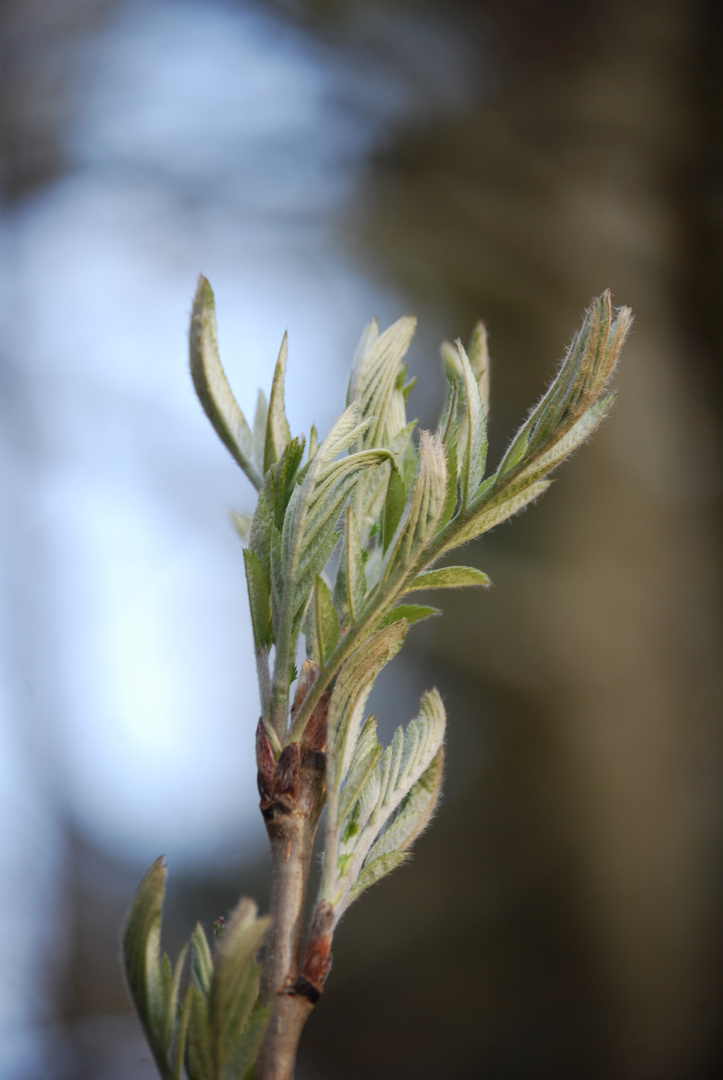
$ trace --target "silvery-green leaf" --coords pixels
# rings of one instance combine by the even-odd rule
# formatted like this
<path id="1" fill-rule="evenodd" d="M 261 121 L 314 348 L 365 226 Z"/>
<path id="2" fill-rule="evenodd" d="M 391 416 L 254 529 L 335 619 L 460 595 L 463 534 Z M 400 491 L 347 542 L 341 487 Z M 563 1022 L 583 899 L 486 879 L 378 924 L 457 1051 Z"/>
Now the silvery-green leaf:
<path id="1" fill-rule="evenodd" d="M 393 607 L 383 618 L 380 623 L 380 629 L 391 625 L 400 620 L 404 620 L 408 626 L 432 616 L 440 614 L 440 609 L 425 605 L 405 604 Z"/>
<path id="2" fill-rule="evenodd" d="M 250 533 L 252 521 L 252 516 L 239 511 L 232 510 L 230 514 L 232 522 L 245 546 L 249 543 Z"/>
<path id="3" fill-rule="evenodd" d="M 427 826 L 436 808 L 441 791 L 443 764 L 443 749 L 440 747 L 429 766 L 410 790 L 388 822 L 379 837 L 371 847 L 362 867 L 362 873 L 369 863 L 393 851 L 408 851 L 414 842 Z"/>
<path id="4" fill-rule="evenodd" d="M 359 402 L 361 416 L 372 420 L 371 426 L 364 436 L 363 446 L 387 446 L 389 442 L 406 424 L 403 389 L 397 386 L 397 379 L 403 359 L 411 342 L 416 326 L 416 319 L 404 316 L 366 346 L 352 377 L 351 397 Z"/>
<path id="5" fill-rule="evenodd" d="M 315 455 L 318 448 L 318 434 L 315 425 L 312 425 L 310 430 L 308 450 L 308 461 L 311 462 Z"/>
<path id="6" fill-rule="evenodd" d="M 172 1048 L 178 1020 L 178 1004 L 180 981 L 189 945 L 185 944 L 182 948 L 167 984 L 164 988 L 164 1010 L 163 1047 L 164 1055 L 168 1055 Z M 182 1032 L 180 1036 L 182 1042 L 184 1036 Z"/>
<path id="7" fill-rule="evenodd" d="M 503 481 L 524 469 L 566 435 L 593 405 L 602 392 L 613 371 L 632 320 L 630 309 L 620 308 L 614 314 L 609 291 L 592 302 L 580 330 L 574 339 L 551 386 L 515 436 L 497 471 L 498 480 Z"/>
<path id="8" fill-rule="evenodd" d="M 284 572 L 293 580 L 306 549 L 321 536 L 333 530 L 349 494 L 360 477 L 389 457 L 388 452 L 379 450 L 367 450 L 338 458 L 366 429 L 369 423 L 357 424 L 358 407 L 353 403 L 337 421 L 317 452 L 302 483 L 296 487 L 291 497 L 284 522 L 282 541 Z"/>
<path id="9" fill-rule="evenodd" d="M 220 439 L 257 489 L 261 487 L 262 475 L 253 462 L 253 442 L 251 432 L 244 416 L 234 397 L 221 364 L 218 351 L 214 297 L 208 282 L 201 274 L 193 304 L 189 339 L 190 343 L 190 366 L 193 383 L 201 405 Z"/>
<path id="10" fill-rule="evenodd" d="M 132 999 L 157 1064 L 165 1076 L 167 1068 L 163 1051 L 163 1036 L 165 1013 L 160 958 L 161 921 L 167 871 L 164 860 L 160 857 L 152 865 L 140 883 L 127 916 L 122 935 L 122 946 L 125 974 Z"/>
<path id="11" fill-rule="evenodd" d="M 208 1080 L 215 1077 L 214 1048 L 208 1020 L 208 1000 L 195 984 L 190 987 L 191 993 L 187 1039 L 186 1066 L 190 1080 Z"/>
<path id="12" fill-rule="evenodd" d="M 253 424 L 252 442 L 253 450 L 253 459 L 260 473 L 265 473 L 264 460 L 268 412 L 268 404 L 265 393 L 260 388 L 258 392 Z"/>
<path id="13" fill-rule="evenodd" d="M 339 626 L 338 617 L 334 605 L 331 590 L 321 576 L 317 574 L 314 591 L 314 604 L 316 647 L 315 652 L 318 656 L 320 664 L 325 664 L 335 649 L 339 636 Z"/>
<path id="14" fill-rule="evenodd" d="M 395 568 L 408 564 L 414 553 L 424 546 L 434 534 L 440 519 L 446 496 L 446 467 L 444 447 L 442 441 L 424 430 L 420 435 L 419 468 L 405 510 L 385 555 L 385 578 L 389 577 Z"/>
<path id="15" fill-rule="evenodd" d="M 402 814 L 401 806 L 441 752 L 445 725 L 445 712 L 440 696 L 434 689 L 423 696 L 419 715 L 404 728 L 398 728 L 392 741 L 371 773 L 365 777 L 359 789 L 359 795 L 349 807 L 342 822 L 337 816 L 340 803 L 330 800 L 322 895 L 332 906 L 337 920 L 365 884 L 359 885 L 361 874 L 370 857 L 370 849 Z M 409 843 L 424 826 L 431 814 L 441 775 L 441 755 L 435 770 L 429 773 L 427 780 L 416 792 L 411 818 L 404 816 L 393 835 Z M 386 863 L 379 863 L 374 871 L 369 871 L 369 885 L 380 876 Z M 391 852 L 383 843 L 378 850 L 385 860 Z"/>
<path id="16" fill-rule="evenodd" d="M 353 389 L 356 376 L 359 368 L 364 357 L 377 339 L 379 335 L 379 328 L 377 318 L 372 318 L 369 323 L 365 326 L 354 354 L 351 372 L 347 389 L 346 402 L 347 407 L 350 405 L 354 395 Z"/>
<path id="17" fill-rule="evenodd" d="M 397 469 L 390 470 L 387 492 L 382 519 L 382 542 L 383 550 L 386 550 L 395 532 L 404 511 L 406 500 L 406 490 L 401 475 Z"/>
<path id="18" fill-rule="evenodd" d="M 539 481 L 529 485 L 502 501 L 485 507 L 468 522 L 454 537 L 448 546 L 449 550 L 474 538 L 491 529 L 523 509 L 547 490 L 552 481 Z"/>
<path id="19" fill-rule="evenodd" d="M 597 401 L 564 436 L 552 444 L 549 450 L 534 459 L 519 475 L 519 479 L 529 481 L 535 480 L 543 477 L 555 468 L 591 435 L 609 411 L 616 397 L 614 393 L 605 396 Z"/>
<path id="20" fill-rule="evenodd" d="M 286 417 L 284 401 L 284 386 L 287 357 L 287 335 L 285 332 L 282 342 L 274 374 L 268 408 L 264 452 L 264 473 L 268 470 L 281 456 L 291 437 L 288 423 Z"/>
<path id="21" fill-rule="evenodd" d="M 201 924 L 197 923 L 191 935 L 191 943 L 193 951 L 193 958 L 191 971 L 193 983 L 205 998 L 209 995 L 213 970 L 213 962 L 207 940 Z"/>
<path id="22" fill-rule="evenodd" d="M 382 778 L 382 792 L 377 810 L 372 819 L 382 825 L 427 769 L 438 752 L 444 737 L 446 718 L 444 707 L 439 693 L 434 689 L 423 694 L 419 715 L 409 723 L 405 729 L 399 728 L 391 745 L 384 753 L 379 767 Z"/>
<path id="23" fill-rule="evenodd" d="M 454 588 L 470 586 L 481 586 L 485 587 L 491 584 L 490 578 L 483 572 L 475 568 L 460 566 L 450 566 L 419 573 L 406 591 L 408 592 L 426 589 L 447 588 Z"/>
<path id="24" fill-rule="evenodd" d="M 467 352 L 471 367 L 476 379 L 483 410 L 486 418 L 489 412 L 490 362 L 487 331 L 484 323 L 480 321 L 475 326 L 468 345 Z"/>
<path id="25" fill-rule="evenodd" d="M 238 1041 L 228 1065 L 224 1080 L 250 1080 L 253 1074 L 252 1070 L 256 1062 L 271 1013 L 271 1007 L 263 1007 L 256 1010 Z"/>
<path id="26" fill-rule="evenodd" d="M 356 899 L 360 894 L 396 868 L 407 858 L 407 852 L 401 851 L 390 851 L 372 860 L 364 865 L 350 889 L 349 894 L 349 903 Z"/>
<path id="27" fill-rule="evenodd" d="M 338 804 L 338 821 L 343 822 L 360 796 L 363 788 L 383 754 L 376 733 L 376 717 L 370 716 L 363 725 L 359 734 L 348 771 L 341 788 Z"/>
<path id="28" fill-rule="evenodd" d="M 353 508 L 350 503 L 346 510 L 346 519 L 343 557 L 340 559 L 335 590 L 335 601 L 339 592 L 338 603 L 347 610 L 350 626 L 355 623 L 366 593 L 366 580 L 364 564 L 362 557 L 359 532 Z"/>
<path id="29" fill-rule="evenodd" d="M 243 552 L 246 575 L 250 609 L 255 645 L 257 649 L 269 646 L 273 643 L 273 636 L 271 618 L 270 593 L 269 583 L 263 566 L 257 555 L 247 547 Z"/>
<path id="30" fill-rule="evenodd" d="M 461 385 L 463 390 L 462 406 L 465 418 L 458 435 L 458 454 L 460 467 L 462 506 L 466 507 L 473 498 L 483 478 L 486 463 L 487 443 L 487 433 L 485 416 L 476 379 L 462 345 L 458 342 L 456 346 L 462 375 Z"/>
<path id="31" fill-rule="evenodd" d="M 400 621 L 374 634 L 353 652 L 342 667 L 336 681 L 329 706 L 328 729 L 329 750 L 328 785 L 338 792 L 342 781 L 348 771 L 357 743 L 358 734 L 367 700 L 373 684 L 380 672 L 399 650 L 406 634 L 407 623 Z"/>
<path id="32" fill-rule="evenodd" d="M 252 901 L 242 898 L 231 917 L 218 944 L 209 996 L 209 1020 L 214 1046 L 214 1056 L 222 1072 L 234 1058 L 239 1041 L 248 1023 L 258 998 L 260 977 L 260 966 L 254 961 L 267 932 L 271 920 L 257 918 L 257 907 Z"/>
<path id="33" fill-rule="evenodd" d="M 172 1080 L 182 1080 L 184 1059 L 186 1052 L 187 1040 L 194 990 L 193 986 L 187 985 L 178 1021 L 176 1040 L 173 1052 L 172 1071 Z"/>

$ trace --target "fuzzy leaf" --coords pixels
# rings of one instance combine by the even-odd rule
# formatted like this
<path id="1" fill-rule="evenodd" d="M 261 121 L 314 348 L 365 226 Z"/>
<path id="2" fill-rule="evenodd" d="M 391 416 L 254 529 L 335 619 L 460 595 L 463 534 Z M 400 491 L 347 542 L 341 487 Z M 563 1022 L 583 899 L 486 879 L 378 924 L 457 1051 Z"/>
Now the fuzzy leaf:
<path id="1" fill-rule="evenodd" d="M 248 592 L 249 602 L 255 645 L 257 649 L 270 646 L 273 642 L 269 583 L 263 565 L 257 555 L 247 547 L 243 552 Z"/>
<path id="2" fill-rule="evenodd" d="M 498 481 L 507 481 L 529 467 L 563 438 L 596 402 L 613 372 L 632 320 L 629 309 L 621 308 L 613 312 L 609 290 L 594 301 L 588 310 L 580 330 L 574 339 L 551 386 L 515 436 L 497 471 Z"/>
<path id="3" fill-rule="evenodd" d="M 333 652 L 339 637 L 339 624 L 330 589 L 321 576 L 317 574 L 315 583 L 314 596 L 316 643 L 316 650 L 319 661 L 322 665 L 326 663 Z"/>
<path id="4" fill-rule="evenodd" d="M 474 538 L 491 529 L 523 509 L 533 501 L 541 496 L 551 485 L 552 481 L 538 481 L 511 495 L 507 498 L 496 503 L 488 505 L 472 518 L 454 537 L 446 549 L 451 549 Z"/>
<path id="5" fill-rule="evenodd" d="M 391 817 L 377 840 L 372 846 L 363 864 L 362 871 L 373 861 L 394 851 L 407 852 L 414 842 L 427 826 L 436 808 L 441 791 L 443 767 L 443 749 L 440 747 L 430 764 Z"/>
<path id="6" fill-rule="evenodd" d="M 383 514 L 382 537 L 383 550 L 386 551 L 402 516 L 406 502 L 406 491 L 401 475 L 397 469 L 392 469 L 390 473 L 387 492 Z"/>
<path id="7" fill-rule="evenodd" d="M 398 386 L 397 382 L 403 359 L 409 347 L 416 328 L 416 320 L 412 317 L 402 317 L 378 337 L 374 337 L 372 329 L 365 343 L 358 366 L 352 376 L 351 397 L 359 402 L 361 418 L 371 418 L 372 422 L 359 447 L 388 446 L 390 439 L 397 435 L 406 423 L 403 388 Z"/>
<path id="8" fill-rule="evenodd" d="M 474 568 L 461 566 L 450 566 L 420 573 L 413 581 L 407 592 L 425 589 L 448 588 L 454 588 L 470 586 L 489 586 L 491 582 L 487 574 Z"/>
<path id="9" fill-rule="evenodd" d="M 232 915 L 217 948 L 209 997 L 209 1022 L 212 1033 L 216 1060 L 222 1073 L 234 1058 L 239 1040 L 247 1025 L 259 994 L 260 968 L 255 962 L 256 955 L 266 935 L 270 922 L 268 918 L 258 920 L 256 904 L 246 898 L 242 898 Z"/>
<path id="10" fill-rule="evenodd" d="M 152 865 L 140 883 L 127 916 L 122 935 L 122 943 L 124 966 L 128 987 L 141 1023 L 157 1063 L 162 1054 L 164 1015 L 164 1005 L 160 961 L 160 944 L 162 911 L 167 873 L 164 858 L 159 858 Z"/>
<path id="11" fill-rule="evenodd" d="M 264 451 L 264 473 L 279 460 L 285 448 L 291 437 L 284 404 L 284 387 L 287 357 L 287 336 L 285 332 L 282 342 L 275 369 L 269 401 L 266 427 Z"/>
<path id="12" fill-rule="evenodd" d="M 483 478 L 486 463 L 487 445 L 487 436 L 485 416 L 476 379 L 466 354 L 460 342 L 456 346 L 462 377 L 464 422 L 461 426 L 458 439 L 458 453 L 461 470 L 461 486 L 462 506 L 466 507 L 472 500 Z"/>
<path id="13" fill-rule="evenodd" d="M 390 610 L 383 618 L 380 623 L 380 629 L 390 626 L 400 620 L 404 620 L 408 626 L 432 616 L 440 614 L 440 610 L 434 607 L 423 605 L 406 604 L 404 605 L 398 605 Z"/>
<path id="14" fill-rule="evenodd" d="M 386 553 L 384 579 L 388 578 L 396 568 L 407 565 L 415 553 L 421 549 L 435 533 L 444 506 L 446 493 L 446 468 L 444 448 L 441 439 L 423 430 L 420 437 L 419 468 L 407 505 Z"/>
<path id="15" fill-rule="evenodd" d="M 197 923 L 191 935 L 191 943 L 193 948 L 192 973 L 192 981 L 205 998 L 209 995 L 213 970 L 213 962 L 207 940 L 201 924 Z"/>
<path id="16" fill-rule="evenodd" d="M 377 632 L 354 651 L 342 667 L 336 681 L 329 706 L 328 729 L 329 750 L 328 785 L 338 792 L 347 773 L 355 750 L 362 717 L 372 685 L 383 668 L 400 649 L 407 631 L 407 623 L 402 620 Z"/>
<path id="17" fill-rule="evenodd" d="M 253 456 L 254 461 L 260 473 L 264 474 L 264 458 L 268 413 L 268 403 L 264 391 L 259 388 L 258 392 L 253 424 L 252 438 Z"/>
<path id="18" fill-rule="evenodd" d="M 193 305 L 189 338 L 190 344 L 190 369 L 195 390 L 201 404 L 216 433 L 237 462 L 257 489 L 261 487 L 262 475 L 253 462 L 253 439 L 247 422 L 232 393 L 219 357 L 213 292 L 206 278 L 200 275 Z"/>
<path id="19" fill-rule="evenodd" d="M 349 902 L 353 901 L 364 891 L 389 873 L 407 859 L 407 853 L 403 851 L 390 851 L 364 864 L 349 892 Z"/>

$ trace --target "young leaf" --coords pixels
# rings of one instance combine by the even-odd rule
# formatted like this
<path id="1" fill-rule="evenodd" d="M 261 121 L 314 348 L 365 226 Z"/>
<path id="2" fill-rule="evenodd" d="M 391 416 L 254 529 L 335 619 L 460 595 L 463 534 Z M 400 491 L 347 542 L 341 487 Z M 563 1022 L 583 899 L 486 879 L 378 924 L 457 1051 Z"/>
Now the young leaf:
<path id="1" fill-rule="evenodd" d="M 415 553 L 423 547 L 434 534 L 440 519 L 446 496 L 446 466 L 444 448 L 441 439 L 423 430 L 420 438 L 419 469 L 404 512 L 386 553 L 384 579 L 388 579 L 394 570 L 408 565 Z"/>
<path id="2" fill-rule="evenodd" d="M 176 1023 L 179 1018 L 178 991 L 187 948 L 183 948 L 173 970 L 167 955 L 159 962 L 162 910 L 167 872 L 163 859 L 157 859 L 146 874 L 138 887 L 125 923 L 122 937 L 123 959 L 129 990 L 155 1062 L 164 1080 L 179 1080 L 177 1062 L 183 1054 L 186 1035 L 185 1025 Z"/>
<path id="3" fill-rule="evenodd" d="M 246 575 L 250 609 L 255 645 L 257 649 L 268 647 L 273 643 L 269 582 L 262 563 L 254 551 L 246 548 L 243 552 Z"/>
<path id="4" fill-rule="evenodd" d="M 473 498 L 483 478 L 486 463 L 487 445 L 487 435 L 485 415 L 479 393 L 477 382 L 466 354 L 459 341 L 456 346 L 462 377 L 464 421 L 460 429 L 458 440 L 458 452 L 461 469 L 461 491 L 463 508 L 467 506 Z"/>
<path id="5" fill-rule="evenodd" d="M 613 314 L 610 294 L 609 290 L 593 302 L 587 312 L 581 328 L 575 337 L 551 386 L 515 436 L 497 471 L 498 484 L 517 475 L 546 453 L 568 433 L 596 402 L 613 372 L 633 318 L 628 308 L 620 308 Z"/>
<path id="6" fill-rule="evenodd" d="M 264 452 L 264 473 L 274 464 L 278 461 L 291 437 L 288 423 L 286 417 L 284 401 L 284 386 L 287 357 L 287 335 L 285 332 L 282 342 L 275 369 L 269 403 Z"/>
<path id="7" fill-rule="evenodd" d="M 193 383 L 201 405 L 220 439 L 257 489 L 261 487 L 262 477 L 253 460 L 253 442 L 251 433 L 245 418 L 232 393 L 219 357 L 217 339 L 214 297 L 208 281 L 201 274 L 193 304 L 189 339 L 190 345 L 190 367 Z"/>
<path id="8" fill-rule="evenodd" d="M 434 615 L 440 614 L 439 609 L 429 606 L 408 604 L 395 606 L 384 616 L 380 623 L 380 629 L 389 626 L 398 621 L 403 619 L 409 625 L 423 620 Z"/>
<path id="9" fill-rule="evenodd" d="M 263 390 L 259 389 L 254 417 L 252 438 L 253 458 L 258 469 L 261 474 L 265 473 L 264 464 L 268 412 L 268 403 Z"/>
<path id="10" fill-rule="evenodd" d="M 494 527 L 520 511 L 543 494 L 549 487 L 553 481 L 539 481 L 533 483 L 497 502 L 488 504 L 465 524 L 448 544 L 445 550 L 449 550 L 478 536 Z"/>
<path id="11" fill-rule="evenodd" d="M 445 588 L 455 588 L 469 586 L 481 586 L 485 587 L 491 584 L 490 578 L 483 572 L 474 568 L 461 566 L 451 566 L 423 572 L 416 576 L 406 592 L 428 589 Z"/>
<path id="12" fill-rule="evenodd" d="M 316 634 L 316 651 L 320 664 L 325 664 L 333 652 L 339 637 L 339 624 L 330 589 L 321 576 L 317 574 L 314 591 L 315 626 Z"/>
<path id="13" fill-rule="evenodd" d="M 359 402 L 361 417 L 372 421 L 359 447 L 388 446 L 390 441 L 406 424 L 403 387 L 397 387 L 397 379 L 416 328 L 416 318 L 404 317 L 396 322 L 381 335 L 372 339 L 372 330 L 351 381 L 351 397 Z"/>
<path id="14" fill-rule="evenodd" d="M 392 469 L 390 472 L 387 493 L 382 520 L 382 542 L 383 550 L 386 551 L 402 516 L 406 501 L 406 491 L 401 475 L 397 469 Z"/>

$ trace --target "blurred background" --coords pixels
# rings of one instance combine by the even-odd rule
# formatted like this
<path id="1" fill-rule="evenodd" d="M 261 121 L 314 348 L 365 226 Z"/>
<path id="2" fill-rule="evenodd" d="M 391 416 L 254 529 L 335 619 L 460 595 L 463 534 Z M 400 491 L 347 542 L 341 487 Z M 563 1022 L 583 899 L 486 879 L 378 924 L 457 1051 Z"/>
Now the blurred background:
<path id="1" fill-rule="evenodd" d="M 492 452 L 495 459 L 547 382 L 589 299 L 606 287 L 636 311 L 613 416 L 535 509 L 465 550 L 465 559 L 492 574 L 494 591 L 443 596 L 444 618 L 417 628 L 374 694 L 383 732 L 414 716 L 420 692 L 436 683 L 451 715 L 445 801 L 411 864 L 371 891 L 341 924 L 328 989 L 303 1038 L 298 1079 L 703 1080 L 723 1073 L 722 791 L 720 579 L 723 225 L 723 39 L 719 7 L 710 0 L 268 0 L 5 0 L 0 7 L 0 475 L 2 482 L 0 597 L 0 1076 L 9 1080 L 147 1080 L 155 1075 L 126 998 L 118 962 L 118 929 L 137 880 L 160 851 L 170 858 L 165 941 L 175 951 L 199 917 L 207 927 L 245 891 L 266 906 L 270 881 L 251 750 L 258 711 L 240 546 L 225 511 L 253 508 L 252 489 L 210 429 L 191 393 L 185 338 L 196 274 L 206 273 L 216 291 L 222 359 L 243 409 L 252 412 L 258 385 L 268 390 L 282 332 L 290 331 L 287 407 L 293 430 L 326 429 L 342 403 L 350 359 L 363 324 L 375 313 L 383 325 L 412 310 L 421 320 L 409 364 L 420 377 L 410 408 L 432 426 L 444 393 L 437 344 L 487 320 L 493 357 Z"/>

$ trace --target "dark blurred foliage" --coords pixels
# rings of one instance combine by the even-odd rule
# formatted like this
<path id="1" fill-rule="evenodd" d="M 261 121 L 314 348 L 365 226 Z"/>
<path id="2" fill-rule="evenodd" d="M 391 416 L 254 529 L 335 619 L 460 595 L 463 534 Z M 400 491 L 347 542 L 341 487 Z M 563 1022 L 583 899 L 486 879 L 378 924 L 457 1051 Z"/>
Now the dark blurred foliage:
<path id="1" fill-rule="evenodd" d="M 480 315 L 490 328 L 493 363 L 493 453 L 498 454 L 578 323 L 584 304 L 606 286 L 637 315 L 617 383 L 621 395 L 612 420 L 564 471 L 541 505 L 467 552 L 497 583 L 489 594 L 446 597 L 444 618 L 412 637 L 407 664 L 415 692 L 438 684 L 450 711 L 448 782 L 443 808 L 412 862 L 354 907 L 340 930 L 328 989 L 304 1037 L 298 1076 L 313 1078 L 604 1078 L 608 1080 L 704 1080 L 723 1071 L 721 899 L 720 412 L 723 407 L 721 285 L 723 50 L 719 7 L 703 0 L 553 0 L 369 4 L 364 1 L 272 4 L 274 11 L 349 60 L 350 69 L 402 66 L 423 86 L 437 28 L 453 35 L 487 73 L 476 98 L 390 130 L 360 177 L 357 198 L 339 225 L 340 237 L 379 278 L 402 286 L 419 315 L 431 312 L 451 336 L 466 335 Z M 50 180 L 64 167 L 56 133 L 74 83 L 59 37 L 89 34 L 113 3 L 70 0 L 50 5 L 27 1 L 3 4 L 3 184 L 9 201 Z M 119 1014 L 126 1006 L 116 964 L 116 929 L 137 868 L 123 868 L 76 837 L 70 875 L 76 931 L 65 969 L 56 975 L 58 1014 L 78 1033 L 92 1016 Z M 209 922 L 242 889 L 266 901 L 266 866 L 220 867 L 218 879 L 179 880 L 172 889 L 169 929 L 172 948 L 199 913 Z M 430 354 L 413 360 L 428 385 L 440 387 Z M 426 25 L 425 53 L 413 56 L 414 27 Z M 93 1077 L 93 1051 L 76 1068 Z M 399 692 L 401 719 L 413 708 Z"/>

